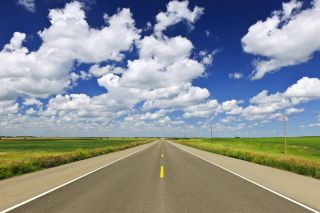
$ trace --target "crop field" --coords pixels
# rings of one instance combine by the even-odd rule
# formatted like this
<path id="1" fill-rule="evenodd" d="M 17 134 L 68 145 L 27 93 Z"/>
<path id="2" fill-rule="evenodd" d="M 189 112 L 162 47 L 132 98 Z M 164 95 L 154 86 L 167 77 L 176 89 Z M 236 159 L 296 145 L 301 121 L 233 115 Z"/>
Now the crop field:
<path id="1" fill-rule="evenodd" d="M 128 148 L 149 142 L 152 139 L 144 138 L 2 138 L 0 141 L 0 179 L 2 179 L 21 174 L 52 167 L 75 161 L 84 159 Z"/>
<path id="2" fill-rule="evenodd" d="M 252 162 L 285 170 L 320 179 L 320 137 L 289 137 L 287 140 L 287 155 L 285 154 L 284 143 L 284 138 L 223 138 L 203 139 L 175 139 L 174 141 L 182 144 L 219 154 Z"/>

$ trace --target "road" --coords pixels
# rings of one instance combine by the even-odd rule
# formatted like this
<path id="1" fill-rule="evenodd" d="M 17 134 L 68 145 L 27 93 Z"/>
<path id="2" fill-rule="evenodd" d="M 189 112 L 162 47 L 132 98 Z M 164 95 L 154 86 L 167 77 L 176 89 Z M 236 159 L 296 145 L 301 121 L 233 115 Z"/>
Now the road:
<path id="1" fill-rule="evenodd" d="M 167 142 L 159 142 L 154 145 L 126 158 L 41 197 L 10 211 L 11 212 L 122 212 L 144 212 L 148 213 L 179 212 L 185 213 L 190 212 L 302 212 L 309 212 L 306 209 L 236 176 L 199 158 L 181 150 Z"/>

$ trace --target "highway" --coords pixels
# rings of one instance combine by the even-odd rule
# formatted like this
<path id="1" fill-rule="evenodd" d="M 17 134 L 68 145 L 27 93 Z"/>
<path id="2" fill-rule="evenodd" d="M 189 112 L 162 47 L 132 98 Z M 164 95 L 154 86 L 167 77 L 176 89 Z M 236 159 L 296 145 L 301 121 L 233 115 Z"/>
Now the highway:
<path id="1" fill-rule="evenodd" d="M 10 212 L 100 212 L 122 212 L 139 213 L 143 212 L 150 213 L 160 213 L 216 212 L 309 212 L 308 210 L 228 172 L 188 153 L 167 142 L 158 142 L 158 143 L 80 179 L 14 209 Z"/>

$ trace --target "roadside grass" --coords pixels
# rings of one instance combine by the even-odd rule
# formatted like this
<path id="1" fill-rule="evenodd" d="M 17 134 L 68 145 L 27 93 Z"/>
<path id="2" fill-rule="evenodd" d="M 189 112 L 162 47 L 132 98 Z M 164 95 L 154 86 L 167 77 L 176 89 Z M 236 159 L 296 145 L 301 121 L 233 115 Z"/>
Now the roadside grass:
<path id="1" fill-rule="evenodd" d="M 16 139 L 10 138 L 0 140 L 0 179 L 3 179 L 22 174 L 56 166 L 105 154 L 144 144 L 150 142 L 152 139 L 142 138 L 78 138 L 25 138 L 27 139 L 20 138 Z"/>
<path id="2" fill-rule="evenodd" d="M 174 139 L 175 142 L 214 153 L 223 155 L 264 165 L 289 171 L 319 179 L 320 179 L 320 137 L 293 137 L 288 139 L 288 154 L 284 155 L 284 143 L 283 138 L 212 138 L 212 143 L 210 139 Z"/>

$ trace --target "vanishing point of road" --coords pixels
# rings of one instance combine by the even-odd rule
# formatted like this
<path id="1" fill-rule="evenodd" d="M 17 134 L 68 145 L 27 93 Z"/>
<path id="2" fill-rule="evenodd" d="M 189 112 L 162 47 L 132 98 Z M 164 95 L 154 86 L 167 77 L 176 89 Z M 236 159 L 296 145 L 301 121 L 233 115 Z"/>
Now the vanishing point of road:
<path id="1" fill-rule="evenodd" d="M 161 141 L 141 151 L 82 178 L 14 209 L 9 212 L 70 212 L 97 212 L 162 213 L 166 212 L 170 213 L 207 212 L 276 212 L 308 212 L 308 210 L 230 173 L 188 153 L 167 142 Z"/>

